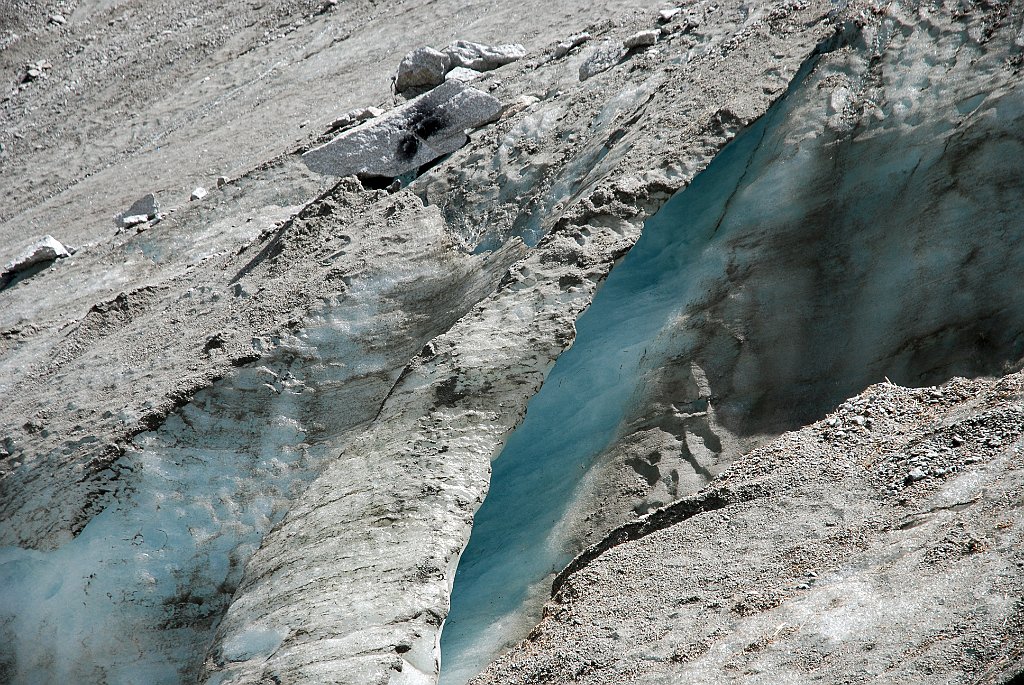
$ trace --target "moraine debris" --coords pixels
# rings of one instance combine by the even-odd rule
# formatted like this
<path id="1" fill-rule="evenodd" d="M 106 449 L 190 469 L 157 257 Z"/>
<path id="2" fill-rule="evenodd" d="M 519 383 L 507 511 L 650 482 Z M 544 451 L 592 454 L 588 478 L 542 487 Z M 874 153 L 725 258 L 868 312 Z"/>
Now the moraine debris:
<path id="1" fill-rule="evenodd" d="M 25 73 L 21 81 L 21 85 L 26 85 L 39 79 L 45 79 L 49 78 L 48 71 L 52 68 L 52 64 L 46 60 L 41 60 L 26 64 L 25 69 Z"/>
<path id="2" fill-rule="evenodd" d="M 408 93 L 415 94 L 442 84 L 447 80 L 468 81 L 478 77 L 480 73 L 492 70 L 520 59 L 526 55 L 526 48 L 518 44 L 505 44 L 493 46 L 459 40 L 440 51 L 430 47 L 421 47 L 407 54 L 400 64 L 395 80 L 396 93 Z"/>

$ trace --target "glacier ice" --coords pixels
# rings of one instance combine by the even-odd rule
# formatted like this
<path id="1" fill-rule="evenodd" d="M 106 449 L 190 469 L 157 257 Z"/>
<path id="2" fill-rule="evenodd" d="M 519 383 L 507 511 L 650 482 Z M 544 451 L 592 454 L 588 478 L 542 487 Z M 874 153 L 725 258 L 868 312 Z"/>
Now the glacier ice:
<path id="1" fill-rule="evenodd" d="M 194 680 L 215 631 L 242 578 L 244 567 L 263 539 L 329 459 L 353 427 L 370 422 L 409 357 L 473 303 L 481 282 L 498 277 L 478 260 L 426 265 L 398 254 L 399 265 L 382 260 L 340 294 L 327 297 L 322 307 L 308 315 L 304 328 L 275 340 L 264 358 L 200 392 L 156 430 L 135 437 L 133 447 L 117 465 L 124 473 L 109 479 L 115 502 L 90 520 L 77 537 L 50 552 L 12 546 L 0 548 L 0 673 L 11 683 L 85 682 L 174 684 Z M 272 653 L 284 638 L 281 626 L 254 626 L 222 646 L 221 656 L 228 662 Z M 419 255 L 437 234 L 420 225 L 420 235 L 406 244 Z M 428 316 L 423 313 L 440 301 L 447 309 Z"/>
<path id="2" fill-rule="evenodd" d="M 980 47 L 963 36 L 950 37 L 948 71 L 971 79 L 940 74 L 915 56 L 933 49 L 927 29 L 905 30 L 888 20 L 876 32 L 849 35 L 855 49 L 812 71 L 812 59 L 785 98 L 733 141 L 689 187 L 676 195 L 648 223 L 635 247 L 612 272 L 588 311 L 579 319 L 576 342 L 559 360 L 494 465 L 490 492 L 477 514 L 471 538 L 459 564 L 442 641 L 442 684 L 461 685 L 538 622 L 551 577 L 579 550 L 588 514 L 604 508 L 590 481 L 597 460 L 610 458 L 630 433 L 649 426 L 676 432 L 681 445 L 693 437 L 704 442 L 715 467 L 736 456 L 736 448 L 820 418 L 839 401 L 886 377 L 904 385 L 932 385 L 955 375 L 997 374 L 1024 355 L 1024 294 L 1018 285 L 1024 274 L 1024 251 L 1018 239 L 1021 205 L 1015 182 L 1024 172 L 1024 99 L 1020 90 L 984 89 L 987 79 L 998 77 L 999 59 L 978 60 Z M 687 435 L 687 422 L 698 416 L 706 424 L 703 436 Z M 652 416 L 652 402 L 666 409 Z"/>
<path id="3" fill-rule="evenodd" d="M 277 359 L 239 371 L 232 379 L 200 393 L 158 430 L 135 438 L 139 449 L 125 457 L 132 464 L 125 491 L 116 504 L 99 513 L 74 540 L 50 552 L 8 546 L 0 550 L 0 653 L 9 664 L 11 682 L 181 683 L 198 665 L 212 631 L 238 583 L 245 563 L 267 530 L 278 521 L 301 485 L 316 475 L 328 452 L 325 444 L 302 419 L 304 407 L 331 386 L 380 369 L 369 368 L 381 362 L 357 353 L 351 340 L 373 317 L 358 308 L 342 313 L 328 309 L 317 323 L 285 343 Z M 268 637 L 253 636 L 241 651 L 271 647 Z M 302 366 L 287 363 L 291 355 L 304 359 Z M 355 422 L 367 418 L 354 415 L 340 420 Z M 346 358 L 360 359 L 363 365 L 343 363 Z"/>

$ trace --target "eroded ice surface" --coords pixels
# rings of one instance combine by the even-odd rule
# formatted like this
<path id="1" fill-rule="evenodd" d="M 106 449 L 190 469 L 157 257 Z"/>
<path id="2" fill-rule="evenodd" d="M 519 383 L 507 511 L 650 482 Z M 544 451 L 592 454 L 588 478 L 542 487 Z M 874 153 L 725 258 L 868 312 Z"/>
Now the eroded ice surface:
<path id="1" fill-rule="evenodd" d="M 590 307 L 577 321 L 577 336 L 572 347 L 559 358 L 538 394 L 531 400 L 523 423 L 510 437 L 500 456 L 494 461 L 490 490 L 475 519 L 472 535 L 458 567 L 450 612 L 442 634 L 442 685 L 462 685 L 478 672 L 505 646 L 521 638 L 539 621 L 539 609 L 548 596 L 551 578 L 580 550 L 570 547 L 561 524 L 591 460 L 611 442 L 642 379 L 645 360 L 666 352 L 659 348 L 658 333 L 670 325 L 687 303 L 700 296 L 703 273 L 717 274 L 725 267 L 720 255 L 699 250 L 707 244 L 769 121 L 778 114 L 769 113 L 722 152 L 686 191 L 673 197 L 645 226 L 643 236 L 610 275 Z"/>
<path id="2" fill-rule="evenodd" d="M 854 38 L 856 46 L 829 75 L 802 73 L 808 79 L 729 145 L 695 181 L 648 221 L 641 239 L 609 278 L 579 322 L 576 342 L 559 360 L 494 465 L 490 493 L 477 514 L 472 536 L 458 567 L 449 616 L 442 635 L 442 684 L 461 685 L 537 623 L 553 577 L 580 548 L 571 525 L 592 460 L 625 434 L 667 369 L 695 369 L 708 386 L 696 397 L 667 397 L 675 418 L 707 415 L 720 435 L 775 433 L 815 420 L 841 400 L 886 377 L 904 385 L 931 385 L 953 376 L 995 373 L 1024 353 L 1019 324 L 1024 318 L 1024 248 L 1010 235 L 1020 227 L 1021 199 L 1005 180 L 1024 174 L 1024 98 L 1019 90 L 984 92 L 985 79 L 1002 69 L 997 59 L 979 62 L 977 45 L 943 46 L 950 58 L 939 69 L 924 68 L 916 56 L 934 49 L 925 30 L 900 33 L 884 26 L 874 36 Z M 887 40 L 901 40 L 899 49 L 886 50 Z M 722 451 L 710 440 L 706 451 Z"/>
<path id="3" fill-rule="evenodd" d="M 306 328 L 275 343 L 264 359 L 200 393 L 156 430 L 134 438 L 136 448 L 123 457 L 125 489 L 70 542 L 50 552 L 14 547 L 0 548 L 0 681 L 22 684 L 85 683 L 172 685 L 193 680 L 216 627 L 241 578 L 244 565 L 293 500 L 319 471 L 346 430 L 371 418 L 408 357 L 425 342 L 413 334 L 388 337 L 389 332 L 405 330 L 401 315 L 385 295 L 399 283 L 423 277 L 422 270 L 412 266 L 395 278 L 369 278 L 309 317 Z M 254 630 L 223 648 L 227 661 L 272 653 L 284 638 L 276 629 Z"/>

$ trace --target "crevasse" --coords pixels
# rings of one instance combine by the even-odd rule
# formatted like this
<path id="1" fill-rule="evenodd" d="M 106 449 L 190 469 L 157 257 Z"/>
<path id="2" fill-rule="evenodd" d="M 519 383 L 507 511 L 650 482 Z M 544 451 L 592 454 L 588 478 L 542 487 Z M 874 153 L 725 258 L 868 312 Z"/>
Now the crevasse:
<path id="1" fill-rule="evenodd" d="M 687 302 L 700 296 L 702 274 L 715 274 L 725 268 L 720 255 L 706 249 L 736 189 L 741 184 L 769 124 L 779 113 L 771 111 L 727 146 L 705 171 L 646 223 L 640 240 L 608 277 L 589 308 L 578 320 L 575 344 L 560 357 L 538 394 L 530 401 L 526 416 L 493 464 L 490 492 L 476 515 L 471 539 L 458 565 L 449 615 L 442 634 L 442 685 L 461 685 L 481 670 L 501 649 L 524 636 L 538 621 L 541 606 L 547 598 L 550 580 L 579 550 L 570 547 L 562 523 L 591 460 L 612 442 L 652 360 L 666 353 L 658 334 L 671 326 Z"/>
<path id="2" fill-rule="evenodd" d="M 649 220 L 636 246 L 613 271 L 578 324 L 575 345 L 561 356 L 493 466 L 491 486 L 459 565 L 441 643 L 443 685 L 462 685 L 538 623 L 551 578 L 581 549 L 577 523 L 595 503 L 586 480 L 597 458 L 649 418 L 644 413 L 654 394 L 672 415 L 657 428 L 678 431 L 679 445 L 701 436 L 688 434 L 685 422 L 700 414 L 719 438 L 753 441 L 815 421 L 843 399 L 884 378 L 906 385 L 931 385 L 955 376 L 999 374 L 1024 355 L 1023 245 L 1013 238 L 1024 206 L 1007 179 L 1024 175 L 1024 97 L 1020 90 L 978 92 L 988 73 L 1001 65 L 977 60 L 980 48 L 966 37 L 951 70 L 971 70 L 972 79 L 933 79 L 913 64 L 930 47 L 927 30 L 900 32 L 886 25 L 874 37 L 850 36 L 854 46 L 816 69 L 816 57 L 808 61 L 784 99 L 729 144 L 695 180 Z M 696 369 L 708 385 L 697 404 L 662 380 L 681 369 Z M 737 454 L 709 442 L 708 450 L 724 465 Z"/>

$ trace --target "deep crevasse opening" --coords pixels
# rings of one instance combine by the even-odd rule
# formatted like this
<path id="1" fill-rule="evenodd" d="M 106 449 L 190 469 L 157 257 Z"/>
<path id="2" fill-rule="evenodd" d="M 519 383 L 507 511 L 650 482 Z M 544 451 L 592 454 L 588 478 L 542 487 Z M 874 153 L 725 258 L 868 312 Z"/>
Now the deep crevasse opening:
<path id="1" fill-rule="evenodd" d="M 979 93 L 985 78 L 1000 69 L 998 58 L 978 62 L 978 46 L 968 44 L 955 68 L 971 70 L 975 82 L 914 70 L 916 48 L 931 46 L 927 31 L 913 31 L 879 61 L 893 27 L 883 27 L 873 41 L 857 36 L 855 49 L 819 73 L 805 68 L 789 95 L 723 150 L 694 182 L 647 222 L 641 239 L 612 273 L 578 323 L 575 344 L 562 355 L 494 464 L 490 492 L 477 514 L 471 539 L 460 561 L 441 641 L 443 685 L 462 685 L 538 623 L 551 578 L 580 550 L 579 520 L 597 506 L 586 480 L 597 457 L 646 420 L 645 406 L 656 400 L 672 409 L 656 426 L 676 433 L 681 445 L 693 437 L 689 422 L 701 419 L 710 451 L 725 462 L 737 455 L 714 441 L 774 435 L 818 419 L 845 398 L 886 377 L 904 385 L 931 385 L 952 376 L 998 374 L 1024 355 L 1024 295 L 1018 286 L 1024 270 L 1019 179 L 1024 177 L 1024 98 L 1019 90 Z M 707 387 L 691 393 L 664 379 L 674 376 Z M 857 93 L 880 100 L 856 112 L 851 103 Z M 828 76 L 846 83 L 829 89 Z"/>
<path id="2" fill-rule="evenodd" d="M 720 261 L 696 263 L 700 246 L 707 243 L 730 196 L 715 189 L 736 187 L 771 117 L 764 117 L 731 143 L 695 181 L 646 223 L 641 239 L 607 278 L 590 307 L 578 320 L 575 342 L 559 358 L 538 394 L 531 399 L 524 422 L 514 431 L 493 466 L 489 493 L 476 515 L 471 539 L 458 564 L 450 612 L 442 634 L 442 685 L 461 685 L 481 671 L 502 649 L 523 636 L 539 621 L 541 604 L 548 598 L 551 579 L 579 550 L 566 545 L 566 531 L 559 528 L 591 460 L 614 439 L 643 376 L 642 364 L 666 353 L 658 347 L 658 332 L 671 325 L 686 298 L 679 297 L 679 273 L 691 273 L 689 289 L 699 288 L 698 269 L 714 273 L 723 267 Z M 679 225 L 684 214 L 692 218 Z"/>

